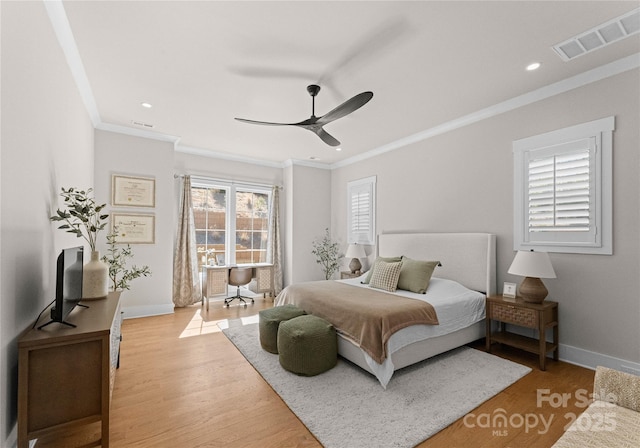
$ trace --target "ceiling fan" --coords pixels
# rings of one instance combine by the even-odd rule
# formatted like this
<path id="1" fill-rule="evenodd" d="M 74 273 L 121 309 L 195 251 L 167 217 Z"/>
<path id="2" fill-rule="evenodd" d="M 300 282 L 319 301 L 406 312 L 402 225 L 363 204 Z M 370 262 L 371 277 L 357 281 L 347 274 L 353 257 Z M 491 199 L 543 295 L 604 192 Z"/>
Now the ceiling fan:
<path id="1" fill-rule="evenodd" d="M 323 126 L 333 121 L 343 117 L 355 111 L 367 103 L 373 97 L 373 93 L 369 91 L 361 93 L 344 102 L 326 114 L 320 117 L 315 117 L 315 98 L 320 90 L 320 86 L 313 84 L 307 87 L 308 92 L 312 98 L 312 114 L 310 118 L 296 123 L 278 123 L 258 121 L 239 118 L 235 118 L 236 120 L 251 124 L 275 126 L 297 126 L 309 130 L 317 135 L 327 144 L 331 146 L 339 146 L 340 142 L 324 130 Z"/>

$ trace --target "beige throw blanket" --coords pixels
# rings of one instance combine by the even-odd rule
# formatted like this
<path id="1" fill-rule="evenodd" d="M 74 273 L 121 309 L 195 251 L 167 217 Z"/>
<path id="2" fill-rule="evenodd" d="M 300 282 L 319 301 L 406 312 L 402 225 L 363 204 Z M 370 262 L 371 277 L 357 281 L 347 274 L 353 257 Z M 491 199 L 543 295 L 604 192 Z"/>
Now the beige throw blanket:
<path id="1" fill-rule="evenodd" d="M 276 298 L 276 305 L 292 304 L 304 309 L 307 313 L 322 317 L 332 324 L 340 334 L 349 338 L 381 365 L 387 356 L 386 344 L 392 334 L 401 329 L 412 325 L 423 324 L 438 325 L 438 318 L 432 305 L 424 301 L 393 295 L 371 288 L 365 288 L 332 281 L 316 281 L 289 285 Z"/>

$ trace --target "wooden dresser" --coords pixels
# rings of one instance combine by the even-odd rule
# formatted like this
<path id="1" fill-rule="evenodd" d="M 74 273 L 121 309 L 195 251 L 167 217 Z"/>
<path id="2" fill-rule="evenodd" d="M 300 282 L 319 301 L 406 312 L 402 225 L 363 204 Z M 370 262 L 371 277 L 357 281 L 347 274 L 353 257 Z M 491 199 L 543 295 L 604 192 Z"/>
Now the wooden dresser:
<path id="1" fill-rule="evenodd" d="M 28 329 L 18 340 L 19 361 L 18 372 L 18 448 L 27 448 L 31 439 L 36 439 L 54 431 L 62 431 L 95 422 L 101 422 L 101 438 L 90 446 L 109 447 L 109 423 L 110 401 L 119 360 L 119 350 L 121 335 L 120 293 L 115 291 L 102 300 L 84 301 L 89 308 L 76 307 L 65 321 L 77 326 L 73 328 L 55 322 L 40 330 Z"/>

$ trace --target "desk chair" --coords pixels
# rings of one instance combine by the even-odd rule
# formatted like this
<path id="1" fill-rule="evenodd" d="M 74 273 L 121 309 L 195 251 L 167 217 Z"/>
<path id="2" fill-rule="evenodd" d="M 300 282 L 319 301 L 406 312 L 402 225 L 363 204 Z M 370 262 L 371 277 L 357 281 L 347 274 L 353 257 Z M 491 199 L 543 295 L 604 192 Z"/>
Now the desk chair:
<path id="1" fill-rule="evenodd" d="M 237 292 L 235 296 L 232 296 L 225 299 L 225 304 L 228 308 L 231 302 L 236 299 L 243 303 L 246 308 L 247 305 L 245 299 L 251 300 L 252 304 L 254 303 L 254 298 L 244 297 L 240 295 L 240 286 L 246 285 L 250 283 L 252 279 L 252 268 L 244 268 L 232 267 L 229 272 L 228 284 L 237 287 Z"/>

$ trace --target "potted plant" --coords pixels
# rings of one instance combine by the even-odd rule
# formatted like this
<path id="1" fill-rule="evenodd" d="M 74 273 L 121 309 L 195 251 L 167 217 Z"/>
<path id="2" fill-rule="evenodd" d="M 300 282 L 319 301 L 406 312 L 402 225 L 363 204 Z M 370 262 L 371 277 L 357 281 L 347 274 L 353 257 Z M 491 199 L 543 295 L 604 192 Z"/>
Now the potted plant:
<path id="1" fill-rule="evenodd" d="M 147 265 L 139 267 L 133 264 L 130 269 L 127 267 L 128 259 L 133 257 L 131 246 L 129 244 L 123 245 L 118 245 L 117 241 L 118 231 L 117 227 L 114 227 L 113 231 L 107 235 L 107 244 L 109 247 L 107 254 L 102 257 L 102 261 L 108 265 L 108 274 L 110 281 L 112 291 L 118 291 L 131 289 L 129 284 L 132 280 L 142 276 L 146 277 L 152 274 L 150 269 Z"/>
<path id="2" fill-rule="evenodd" d="M 338 243 L 333 242 L 330 237 L 328 228 L 326 228 L 324 237 L 319 242 L 317 240 L 312 243 L 313 247 L 312 254 L 316 255 L 316 262 L 321 265 L 321 267 L 325 275 L 325 279 L 328 281 L 339 268 L 338 257 Z"/>
<path id="3" fill-rule="evenodd" d="M 63 187 L 60 195 L 64 200 L 66 207 L 65 211 L 58 209 L 55 215 L 49 217 L 51 221 L 64 223 L 57 228 L 83 238 L 87 241 L 91 250 L 91 260 L 83 267 L 83 298 L 88 299 L 106 297 L 108 290 L 107 278 L 108 268 L 100 259 L 100 255 L 96 248 L 97 234 L 107 226 L 108 214 L 102 213 L 107 204 L 97 204 L 92 194 L 93 189 L 81 190 L 72 187 L 67 189 Z"/>

